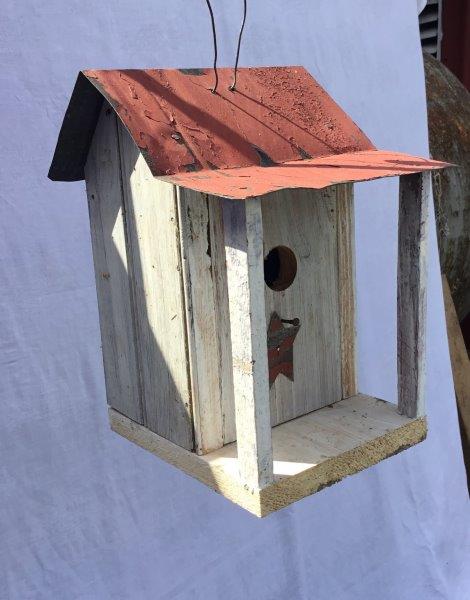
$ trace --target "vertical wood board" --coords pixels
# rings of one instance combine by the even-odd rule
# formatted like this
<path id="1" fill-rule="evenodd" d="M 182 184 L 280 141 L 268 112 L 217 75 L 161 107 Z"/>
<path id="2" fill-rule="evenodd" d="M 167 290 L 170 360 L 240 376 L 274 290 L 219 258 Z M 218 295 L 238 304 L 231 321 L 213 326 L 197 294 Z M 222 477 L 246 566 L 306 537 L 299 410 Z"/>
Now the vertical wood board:
<path id="1" fill-rule="evenodd" d="M 178 196 L 187 319 L 196 452 L 203 454 L 221 447 L 235 438 L 230 331 L 226 285 L 226 275 L 220 200 L 191 190 L 179 188 Z"/>
<path id="2" fill-rule="evenodd" d="M 425 415 L 424 399 L 426 303 L 426 252 L 428 221 L 428 208 L 431 182 L 430 172 L 400 176 L 398 240 L 397 320 L 398 408 L 400 413 L 412 418 Z"/>
<path id="3" fill-rule="evenodd" d="M 354 211 L 353 184 L 342 184 L 336 186 L 336 196 L 338 263 L 338 285 L 340 328 L 342 397 L 347 398 L 357 394 L 356 353 L 356 327 L 355 323 L 356 307 L 355 274 Z"/>
<path id="4" fill-rule="evenodd" d="M 232 442 L 236 439 L 235 406 L 234 397 L 232 359 L 232 349 L 229 306 L 223 218 L 223 206 L 219 197 L 208 196 L 208 204 L 210 220 L 211 254 L 213 258 L 213 278 L 216 289 L 216 315 L 220 356 L 219 359 L 221 367 L 221 390 L 222 414 L 223 420 L 222 429 L 224 444 Z"/>
<path id="5" fill-rule="evenodd" d="M 269 396 L 263 266 L 263 229 L 260 199 L 250 199 L 242 202 L 223 199 L 223 211 L 231 333 L 238 458 L 241 479 L 252 489 L 259 489 L 272 482 L 273 472 Z"/>
<path id="6" fill-rule="evenodd" d="M 264 257 L 273 248 L 280 245 L 289 247 L 297 257 L 297 273 L 292 285 L 283 291 L 274 291 L 264 284 L 267 323 L 274 311 L 283 319 L 300 319 L 300 328 L 293 345 L 294 365 L 294 382 L 280 374 L 270 389 L 272 425 L 279 424 L 340 400 L 342 396 L 341 383 L 341 361 L 339 308 L 337 223 L 335 187 L 324 190 L 290 189 L 269 194 L 261 199 L 262 207 L 264 239 Z"/>
<path id="7" fill-rule="evenodd" d="M 106 385 L 107 401 L 109 405 L 136 422 L 142 423 L 143 419 L 138 380 L 138 372 L 134 341 L 134 332 L 126 249 L 125 231 L 118 146 L 117 123 L 115 113 L 104 103 L 95 132 L 85 168 L 93 254 L 100 322 L 102 349 Z"/>
<path id="8" fill-rule="evenodd" d="M 129 260 L 135 310 L 136 340 L 141 379 L 145 424 L 152 431 L 187 449 L 193 449 L 193 442 L 184 300 L 176 194 L 174 185 L 158 180 L 152 176 L 144 158 L 123 126 L 119 123 L 119 135 L 124 202 L 127 216 L 127 233 Z"/>

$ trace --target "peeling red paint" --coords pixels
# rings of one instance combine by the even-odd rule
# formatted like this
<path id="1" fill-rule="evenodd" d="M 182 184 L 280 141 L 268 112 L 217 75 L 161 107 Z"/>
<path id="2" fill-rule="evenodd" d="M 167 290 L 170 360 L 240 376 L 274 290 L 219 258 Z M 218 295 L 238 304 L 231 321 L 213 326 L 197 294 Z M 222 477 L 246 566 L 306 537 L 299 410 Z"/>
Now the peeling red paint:
<path id="1" fill-rule="evenodd" d="M 370 149 L 374 146 L 352 121 L 302 67 L 240 68 L 236 92 L 228 90 L 233 75 L 231 69 L 220 69 L 218 93 L 214 94 L 210 91 L 213 75 L 210 70 L 201 70 L 197 76 L 176 70 L 138 70 L 88 71 L 84 73 L 116 107 L 116 111 L 140 148 L 144 149 L 150 158 L 152 172 L 156 176 L 187 172 L 189 165 L 190 170 L 223 169 L 260 165 L 260 156 L 266 156 L 274 163 L 345 152 Z"/>
<path id="2" fill-rule="evenodd" d="M 220 69 L 218 94 L 211 93 L 213 72 L 209 70 L 136 70 L 86 71 L 80 76 L 65 118 L 50 173 L 51 179 L 74 180 L 83 177 L 83 165 L 91 138 L 80 130 L 81 119 L 88 118 L 88 129 L 92 129 L 92 118 L 87 115 L 82 96 L 96 108 L 96 100 L 90 96 L 90 91 L 107 99 L 141 150 L 154 176 L 207 193 L 234 198 L 245 198 L 288 187 L 320 188 L 340 182 L 364 180 L 444 167 L 446 164 L 396 153 L 378 151 L 364 134 L 303 67 L 240 68 L 236 92 L 229 91 L 232 75 L 232 69 Z"/>

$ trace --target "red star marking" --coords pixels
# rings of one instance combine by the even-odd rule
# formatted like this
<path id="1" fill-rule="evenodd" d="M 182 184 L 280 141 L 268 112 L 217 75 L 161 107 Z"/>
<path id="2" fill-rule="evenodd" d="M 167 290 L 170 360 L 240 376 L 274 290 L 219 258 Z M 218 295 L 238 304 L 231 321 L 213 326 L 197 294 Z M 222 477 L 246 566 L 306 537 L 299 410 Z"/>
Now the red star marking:
<path id="1" fill-rule="evenodd" d="M 300 323 L 298 319 L 293 319 L 292 321 L 282 320 L 275 311 L 271 316 L 267 334 L 268 355 L 269 383 L 271 388 L 279 373 L 285 375 L 289 380 L 294 381 L 293 362 L 293 344 L 300 327 Z M 286 322 L 292 325 L 288 327 L 283 326 Z"/>

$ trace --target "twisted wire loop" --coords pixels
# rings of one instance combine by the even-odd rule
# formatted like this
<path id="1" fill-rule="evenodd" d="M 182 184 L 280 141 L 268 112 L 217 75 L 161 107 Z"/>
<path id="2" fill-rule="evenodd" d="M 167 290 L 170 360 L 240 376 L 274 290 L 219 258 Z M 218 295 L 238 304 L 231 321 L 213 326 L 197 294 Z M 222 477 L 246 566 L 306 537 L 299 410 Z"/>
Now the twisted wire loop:
<path id="1" fill-rule="evenodd" d="M 229 88 L 230 91 L 236 91 L 237 77 L 238 66 L 242 37 L 245 25 L 247 13 L 247 0 L 244 0 L 244 9 L 242 25 L 239 33 L 237 49 L 235 64 L 234 69 L 233 81 Z"/>
<path id="2" fill-rule="evenodd" d="M 218 83 L 217 59 L 217 42 L 214 15 L 210 1 L 211 0 L 206 0 L 207 5 L 209 10 L 211 21 L 212 30 L 214 47 L 214 60 L 213 64 L 214 76 L 214 85 L 211 91 L 214 95 L 217 91 Z"/>

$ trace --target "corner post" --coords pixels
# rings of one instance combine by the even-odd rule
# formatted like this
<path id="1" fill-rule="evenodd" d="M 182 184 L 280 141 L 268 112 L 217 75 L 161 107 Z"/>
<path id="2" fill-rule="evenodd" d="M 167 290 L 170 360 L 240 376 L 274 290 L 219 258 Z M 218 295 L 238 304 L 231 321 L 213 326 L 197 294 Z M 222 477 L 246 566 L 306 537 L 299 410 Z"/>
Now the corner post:
<path id="1" fill-rule="evenodd" d="M 424 388 L 425 372 L 426 285 L 427 267 L 426 249 L 427 245 L 428 213 L 431 179 L 430 172 L 400 176 L 398 237 L 397 328 L 398 412 L 411 418 L 422 417 L 425 413 Z"/>
<path id="2" fill-rule="evenodd" d="M 243 201 L 223 199 L 224 231 L 231 334 L 238 456 L 240 476 L 243 482 L 253 489 L 261 489 L 273 481 L 273 465 L 270 414 L 267 350 L 267 330 L 265 312 L 264 270 L 263 257 L 263 230 L 260 198 Z"/>
<path id="3" fill-rule="evenodd" d="M 347 398 L 357 394 L 356 340 L 356 296 L 355 273 L 355 237 L 354 192 L 352 183 L 336 185 L 337 240 L 338 252 L 338 275 L 341 353 L 342 398 Z"/>

